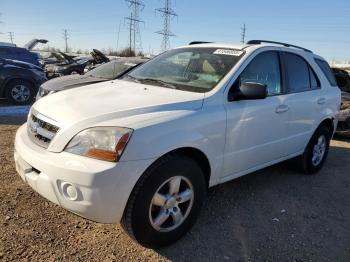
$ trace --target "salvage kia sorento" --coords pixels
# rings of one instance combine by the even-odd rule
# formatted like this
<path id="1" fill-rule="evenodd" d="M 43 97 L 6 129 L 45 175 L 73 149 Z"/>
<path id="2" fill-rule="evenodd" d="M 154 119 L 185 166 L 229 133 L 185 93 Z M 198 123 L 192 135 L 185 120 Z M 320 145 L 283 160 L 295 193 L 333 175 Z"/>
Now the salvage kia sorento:
<path id="1" fill-rule="evenodd" d="M 323 58 L 304 48 L 277 42 L 255 40 L 240 45 L 196 42 L 164 53 L 126 74 L 122 79 L 99 83 L 53 94 L 37 101 L 30 110 L 27 123 L 20 127 L 16 135 L 14 156 L 17 171 L 24 181 L 45 198 L 80 216 L 102 223 L 121 223 L 126 232 L 139 243 L 147 247 L 157 247 L 174 242 L 189 230 L 198 216 L 208 188 L 285 160 L 295 158 L 302 171 L 307 174 L 317 173 L 325 163 L 331 138 L 337 125 L 337 117 L 341 101 L 341 95 L 329 66 Z"/>

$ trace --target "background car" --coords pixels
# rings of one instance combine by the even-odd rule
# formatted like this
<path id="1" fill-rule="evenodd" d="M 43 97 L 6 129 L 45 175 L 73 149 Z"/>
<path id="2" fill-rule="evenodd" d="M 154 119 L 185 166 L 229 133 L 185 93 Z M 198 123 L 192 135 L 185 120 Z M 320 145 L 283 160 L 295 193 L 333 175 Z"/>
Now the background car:
<path id="1" fill-rule="evenodd" d="M 85 67 L 84 72 L 85 73 L 93 69 L 102 64 L 106 63 L 110 61 L 111 60 L 100 51 L 96 49 L 92 49 L 94 50 L 90 53 L 91 55 L 94 59 L 94 61 Z"/>
<path id="2" fill-rule="evenodd" d="M 31 51 L 38 43 L 42 43 L 45 44 L 49 41 L 48 40 L 42 39 L 34 39 L 29 42 L 23 47 L 18 47 L 15 45 L 0 45 L 0 57 L 5 59 L 9 59 L 21 61 L 25 62 L 30 63 L 37 66 L 42 66 L 40 62 L 41 58 L 39 54 Z"/>
<path id="3" fill-rule="evenodd" d="M 29 63 L 18 61 L 0 58 L 0 97 L 7 98 L 13 103 L 18 104 L 27 104 L 33 101 L 40 85 L 47 80 L 44 72 L 42 68 Z"/>
<path id="4" fill-rule="evenodd" d="M 349 136 L 350 134 L 350 77 L 349 73 L 345 70 L 344 70 L 337 68 L 332 68 L 332 70 L 336 79 L 338 87 L 340 88 L 342 92 L 341 97 L 342 95 L 342 101 L 340 110 L 339 115 L 339 120 L 337 128 L 337 134 Z"/>
<path id="5" fill-rule="evenodd" d="M 63 63 L 65 60 L 61 55 L 56 52 L 50 52 L 49 55 L 43 56 L 42 60 L 45 68 L 46 65 L 52 64 L 56 64 Z"/>
<path id="6" fill-rule="evenodd" d="M 77 74 L 83 74 L 84 72 L 84 68 L 94 59 L 90 58 L 84 58 L 86 57 L 80 58 L 70 56 L 62 52 L 59 52 L 59 55 L 62 56 L 63 60 L 58 63 L 49 64 L 45 65 L 45 71 L 49 79 L 52 78 L 66 75 Z"/>
<path id="7" fill-rule="evenodd" d="M 49 94 L 55 93 L 55 92 L 73 88 L 96 83 L 110 80 L 115 79 L 121 76 L 135 67 L 149 60 L 150 59 L 144 58 L 121 58 L 101 65 L 83 75 L 76 74 L 76 75 L 63 76 L 58 78 L 52 79 L 46 82 L 40 86 L 39 91 L 36 98 L 37 100 Z"/>

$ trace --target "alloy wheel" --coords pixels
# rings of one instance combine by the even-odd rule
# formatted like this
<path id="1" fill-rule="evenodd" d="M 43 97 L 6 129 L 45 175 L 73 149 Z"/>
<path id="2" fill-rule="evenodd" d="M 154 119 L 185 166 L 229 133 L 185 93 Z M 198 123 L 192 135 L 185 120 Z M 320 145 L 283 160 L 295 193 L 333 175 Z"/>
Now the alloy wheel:
<path id="1" fill-rule="evenodd" d="M 193 205 L 194 195 L 193 187 L 190 181 L 186 178 L 182 176 L 174 176 L 165 181 L 157 190 L 152 199 L 149 210 L 149 217 L 152 227 L 156 230 L 160 232 L 168 232 L 173 230 L 180 226 L 185 220 L 190 212 Z"/>
<path id="2" fill-rule="evenodd" d="M 14 100 L 18 102 L 26 102 L 30 97 L 30 90 L 28 86 L 22 85 L 15 85 L 11 90 L 11 95 Z"/>
<path id="3" fill-rule="evenodd" d="M 314 145 L 313 150 L 312 159 L 312 163 L 314 166 L 318 166 L 322 161 L 324 157 L 326 150 L 326 137 L 322 135 L 322 136 L 319 137 L 316 144 Z"/>

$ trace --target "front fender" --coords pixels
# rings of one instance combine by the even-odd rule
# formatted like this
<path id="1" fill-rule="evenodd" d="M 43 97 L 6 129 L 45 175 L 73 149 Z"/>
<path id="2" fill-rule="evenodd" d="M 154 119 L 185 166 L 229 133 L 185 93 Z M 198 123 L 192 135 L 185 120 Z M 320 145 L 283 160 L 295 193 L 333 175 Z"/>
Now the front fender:
<path id="1" fill-rule="evenodd" d="M 141 128 L 135 130 L 120 161 L 132 161 L 144 159 L 157 159 L 171 151 L 181 148 L 188 147 L 197 149 L 204 153 L 208 159 L 211 169 L 211 186 L 220 177 L 222 169 L 226 130 L 226 116 L 223 110 L 216 110 L 205 113 L 203 109 L 198 111 L 193 111 L 183 115 L 179 118 L 162 123 Z"/>

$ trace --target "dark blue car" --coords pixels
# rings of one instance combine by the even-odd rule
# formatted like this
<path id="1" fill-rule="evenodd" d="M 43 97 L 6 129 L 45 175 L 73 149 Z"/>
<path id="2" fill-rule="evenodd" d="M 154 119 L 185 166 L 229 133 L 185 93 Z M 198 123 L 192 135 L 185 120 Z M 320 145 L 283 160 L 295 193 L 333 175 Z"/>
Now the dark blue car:
<path id="1" fill-rule="evenodd" d="M 0 58 L 0 98 L 7 98 L 11 102 L 15 104 L 28 104 L 34 101 L 34 99 L 40 85 L 47 80 L 44 70 L 40 67 L 36 66 L 32 64 L 20 61 L 4 59 Z"/>
<path id="2" fill-rule="evenodd" d="M 14 45 L 2 44 L 0 44 L 0 58 L 15 60 L 26 62 L 37 66 L 41 66 L 40 62 L 40 58 L 39 54 L 31 51 L 37 43 L 47 43 L 48 41 L 44 39 L 33 39 L 23 47 L 18 47 Z"/>

